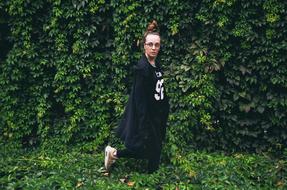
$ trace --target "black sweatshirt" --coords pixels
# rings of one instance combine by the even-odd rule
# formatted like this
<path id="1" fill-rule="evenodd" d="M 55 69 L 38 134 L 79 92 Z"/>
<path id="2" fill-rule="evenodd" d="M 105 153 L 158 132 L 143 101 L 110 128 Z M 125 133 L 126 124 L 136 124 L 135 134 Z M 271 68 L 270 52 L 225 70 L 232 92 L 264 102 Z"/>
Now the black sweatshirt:
<path id="1" fill-rule="evenodd" d="M 151 144 L 155 151 L 160 151 L 162 142 L 164 140 L 166 128 L 167 119 L 169 111 L 169 106 L 167 94 L 165 92 L 163 81 L 163 73 L 159 64 L 157 62 L 155 67 L 150 64 L 144 53 L 134 69 L 134 77 L 132 89 L 124 113 L 123 117 L 115 133 L 124 141 L 126 148 L 135 151 L 146 147 L 148 142 Z"/>

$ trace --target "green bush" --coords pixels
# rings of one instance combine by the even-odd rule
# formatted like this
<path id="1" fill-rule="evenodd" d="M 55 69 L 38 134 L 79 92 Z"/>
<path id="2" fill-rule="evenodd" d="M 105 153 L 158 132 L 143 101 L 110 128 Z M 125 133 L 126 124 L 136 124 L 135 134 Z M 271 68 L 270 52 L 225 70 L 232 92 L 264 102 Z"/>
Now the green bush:
<path id="1" fill-rule="evenodd" d="M 131 159 L 127 160 L 123 159 L 118 160 L 112 168 L 110 175 L 106 176 L 101 171 L 103 163 L 104 154 L 97 152 L 89 153 L 82 151 L 74 147 L 63 149 L 59 151 L 39 150 L 34 151 L 14 150 L 10 149 L 7 153 L 1 145 L 0 158 L 0 188 L 3 189 L 151 189 L 192 189 L 223 189 L 257 189 L 259 190 L 264 189 L 268 190 L 275 189 L 286 189 L 287 184 L 286 159 L 276 159 L 265 155 L 239 154 L 226 155 L 218 153 L 207 153 L 203 151 L 192 151 L 178 158 L 178 162 L 172 165 L 166 162 L 162 163 L 159 170 L 152 174 L 145 174 L 143 168 L 145 162 Z M 128 182 L 132 182 L 130 186 L 126 183 L 122 183 L 120 180 L 127 177 L 128 175 Z"/>
<path id="2" fill-rule="evenodd" d="M 285 1 L 267 0 L 269 1 L 261 1 L 243 2 L 235 1 L 207 3 L 203 3 L 200 12 L 195 16 L 199 19 L 203 34 L 207 43 L 207 47 L 214 49 L 223 57 L 225 64 L 223 68 L 217 73 L 216 82 L 216 88 L 219 89 L 220 97 L 218 100 L 218 117 L 220 129 L 218 145 L 225 148 L 236 150 L 251 150 L 256 151 L 269 150 L 282 151 L 286 144 L 287 135 L 286 126 L 286 72 L 286 41 L 284 36 L 286 36 L 286 20 L 283 19 L 286 14 L 286 9 L 287 5 Z M 212 11 L 205 11 L 208 9 Z"/>
<path id="3" fill-rule="evenodd" d="M 96 149 L 108 141 L 112 130 L 117 124 L 122 114 L 129 93 L 132 76 L 132 68 L 142 52 L 140 44 L 144 29 L 149 21 L 156 19 L 160 25 L 163 46 L 159 58 L 166 70 L 165 77 L 171 105 L 171 113 L 169 119 L 169 127 L 165 153 L 174 157 L 193 147 L 234 151 L 243 150 L 259 151 L 273 150 L 281 152 L 286 146 L 287 133 L 286 126 L 286 47 L 286 18 L 287 4 L 284 0 L 251 1 L 214 1 L 206 0 L 193 2 L 173 0 L 135 1 L 85 1 L 32 1 L 13 0 L 0 2 L 1 43 L 9 41 L 6 47 L 0 45 L 0 114 L 0 140 L 5 143 L 10 142 L 23 146 L 41 146 L 45 148 L 58 148 L 62 145 L 71 144 L 78 144 L 84 149 Z"/>

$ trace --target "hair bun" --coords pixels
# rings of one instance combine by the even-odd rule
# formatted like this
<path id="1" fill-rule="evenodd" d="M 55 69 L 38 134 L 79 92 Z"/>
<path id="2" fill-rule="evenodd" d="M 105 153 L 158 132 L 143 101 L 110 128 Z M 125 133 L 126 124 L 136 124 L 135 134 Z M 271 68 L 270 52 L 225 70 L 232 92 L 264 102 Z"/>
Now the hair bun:
<path id="1" fill-rule="evenodd" d="M 153 21 L 149 23 L 146 30 L 144 34 L 143 41 L 143 43 L 145 43 L 147 35 L 152 34 L 160 36 L 158 29 L 158 26 L 157 21 L 153 20 Z"/>
<path id="2" fill-rule="evenodd" d="M 153 21 L 149 23 L 147 28 L 147 32 L 157 32 L 158 28 L 158 26 L 157 21 L 153 20 Z"/>

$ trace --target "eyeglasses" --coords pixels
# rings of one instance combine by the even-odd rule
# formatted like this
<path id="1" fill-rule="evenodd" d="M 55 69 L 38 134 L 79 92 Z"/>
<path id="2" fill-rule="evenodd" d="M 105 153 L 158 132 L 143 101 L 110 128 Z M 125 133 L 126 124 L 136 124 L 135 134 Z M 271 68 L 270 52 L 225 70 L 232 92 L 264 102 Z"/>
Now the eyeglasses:
<path id="1" fill-rule="evenodd" d="M 155 47 L 156 49 L 160 48 L 160 43 L 156 43 L 154 44 L 151 42 L 147 43 L 144 44 L 146 45 L 150 48 L 151 48 Z"/>

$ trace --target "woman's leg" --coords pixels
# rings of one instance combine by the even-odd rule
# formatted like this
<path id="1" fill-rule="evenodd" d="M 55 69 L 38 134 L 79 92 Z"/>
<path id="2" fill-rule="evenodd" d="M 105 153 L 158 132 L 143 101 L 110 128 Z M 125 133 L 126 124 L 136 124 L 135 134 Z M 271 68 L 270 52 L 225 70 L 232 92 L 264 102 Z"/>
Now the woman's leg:
<path id="1" fill-rule="evenodd" d="M 151 150 L 148 160 L 148 173 L 152 173 L 156 171 L 157 170 L 158 170 L 160 162 L 160 157 L 161 153 L 160 149 L 155 149 Z"/>
<path id="2" fill-rule="evenodd" d="M 114 156 L 118 158 L 128 158 L 143 159 L 147 159 L 148 163 L 147 169 L 148 173 L 152 173 L 158 170 L 160 162 L 160 156 L 161 152 L 159 148 L 150 148 L 148 152 L 137 150 L 139 151 L 133 151 L 129 149 L 125 149 L 119 150 L 116 151 Z"/>
<path id="3" fill-rule="evenodd" d="M 149 139 L 149 141 L 147 143 L 147 153 L 148 165 L 147 167 L 148 173 L 152 173 L 157 170 L 158 170 L 160 164 L 161 150 L 162 146 L 160 142 L 156 141 L 153 140 L 155 139 Z"/>
<path id="4" fill-rule="evenodd" d="M 122 150 L 117 150 L 116 153 L 116 157 L 119 158 L 128 158 L 143 159 L 144 157 L 143 153 L 144 155 L 144 153 L 139 150 L 140 151 L 133 151 L 129 149 L 124 149 Z"/>

